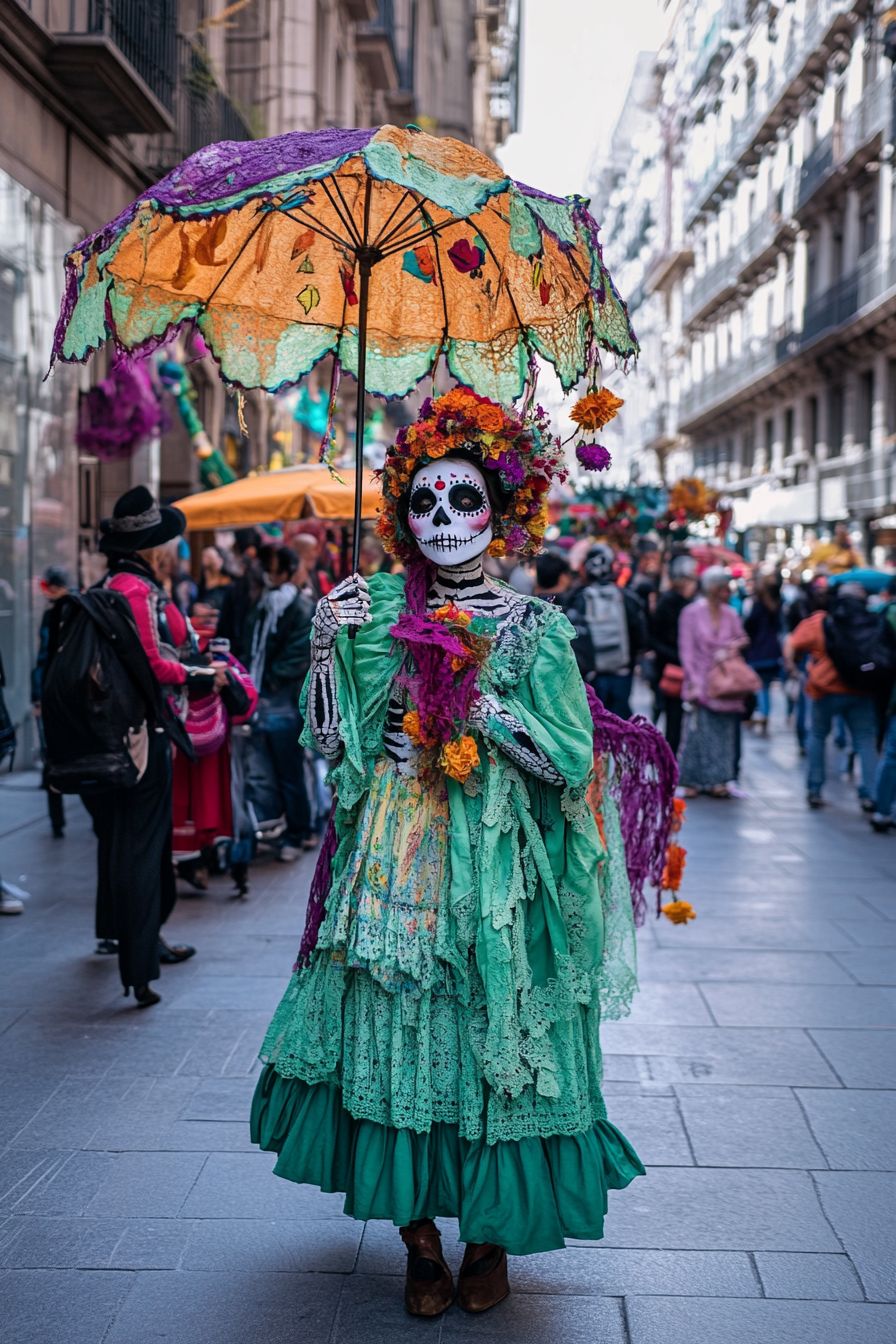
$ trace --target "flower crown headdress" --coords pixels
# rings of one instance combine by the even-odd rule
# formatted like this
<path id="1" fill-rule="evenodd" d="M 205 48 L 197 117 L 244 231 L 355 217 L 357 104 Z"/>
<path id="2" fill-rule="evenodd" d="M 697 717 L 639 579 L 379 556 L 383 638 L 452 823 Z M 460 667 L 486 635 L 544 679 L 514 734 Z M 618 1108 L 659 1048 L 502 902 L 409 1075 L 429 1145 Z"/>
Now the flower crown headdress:
<path id="1" fill-rule="evenodd" d="M 438 398 L 427 398 L 415 423 L 400 430 L 380 472 L 384 499 L 376 531 L 386 550 L 404 560 L 413 556 L 417 547 L 398 508 L 416 469 L 453 452 L 469 453 L 486 473 L 494 472 L 508 500 L 505 510 L 492 512 L 493 540 L 488 549 L 491 555 L 503 555 L 508 549 L 528 557 L 540 552 L 547 525 L 547 494 L 553 480 L 565 481 L 567 472 L 560 443 L 551 437 L 547 415 L 538 407 L 524 416 L 518 415 L 468 389 L 459 387 Z"/>

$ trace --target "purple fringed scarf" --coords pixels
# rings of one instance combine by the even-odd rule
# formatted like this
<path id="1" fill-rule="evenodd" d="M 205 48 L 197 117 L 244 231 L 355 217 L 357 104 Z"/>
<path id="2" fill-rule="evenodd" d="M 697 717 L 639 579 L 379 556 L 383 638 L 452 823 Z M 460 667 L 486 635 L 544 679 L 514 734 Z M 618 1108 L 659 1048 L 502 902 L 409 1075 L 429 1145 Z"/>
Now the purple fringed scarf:
<path id="1" fill-rule="evenodd" d="M 336 806 L 334 802 L 324 839 L 322 844 L 310 889 L 306 915 L 306 921 L 299 952 L 293 971 L 307 965 L 311 955 L 317 944 L 320 927 L 324 918 L 326 900 L 329 894 L 332 876 L 332 860 L 335 855 L 338 843 L 335 822 L 335 814 Z"/>
<path id="2" fill-rule="evenodd" d="M 678 767 L 671 749 L 657 729 L 643 715 L 626 722 L 606 710 L 592 688 L 585 685 L 593 722 L 595 752 L 613 756 L 615 768 L 609 784 L 611 795 L 618 809 L 632 900 L 635 925 L 642 926 L 648 913 L 643 884 L 648 881 L 657 888 L 657 916 L 660 911 L 660 888 L 673 815 L 673 801 L 678 780 Z"/>

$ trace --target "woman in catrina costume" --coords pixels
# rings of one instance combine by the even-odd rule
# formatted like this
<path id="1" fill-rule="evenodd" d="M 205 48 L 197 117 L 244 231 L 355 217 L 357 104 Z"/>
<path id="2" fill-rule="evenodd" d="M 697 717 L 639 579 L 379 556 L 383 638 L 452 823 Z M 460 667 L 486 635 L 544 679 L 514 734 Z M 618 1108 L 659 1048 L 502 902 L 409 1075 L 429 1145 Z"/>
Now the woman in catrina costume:
<path id="1" fill-rule="evenodd" d="M 437 1315 L 453 1301 L 455 1288 L 433 1218 L 456 1217 L 466 1249 L 455 1295 L 465 1311 L 484 1311 L 508 1295 L 507 1257 L 561 1248 L 565 1238 L 600 1239 L 609 1189 L 621 1189 L 645 1170 L 630 1144 L 608 1120 L 601 1090 L 600 1019 L 625 1013 L 635 986 L 631 903 L 617 813 L 606 789 L 594 819 L 593 718 L 569 643 L 575 634 L 560 610 L 487 577 L 481 564 L 484 552 L 535 554 L 545 532 L 549 483 L 563 474 L 562 457 L 539 412 L 526 420 L 462 388 L 425 403 L 416 423 L 401 431 L 382 472 L 385 507 L 377 530 L 388 550 L 404 559 L 408 575 L 351 576 L 320 602 L 315 615 L 311 669 L 303 695 L 304 741 L 331 759 L 338 800 L 315 877 L 299 962 L 265 1039 L 252 1114 L 253 1141 L 279 1154 L 275 1174 L 346 1195 L 345 1212 L 358 1219 L 392 1219 L 407 1248 L 406 1306 L 413 1315 Z"/>

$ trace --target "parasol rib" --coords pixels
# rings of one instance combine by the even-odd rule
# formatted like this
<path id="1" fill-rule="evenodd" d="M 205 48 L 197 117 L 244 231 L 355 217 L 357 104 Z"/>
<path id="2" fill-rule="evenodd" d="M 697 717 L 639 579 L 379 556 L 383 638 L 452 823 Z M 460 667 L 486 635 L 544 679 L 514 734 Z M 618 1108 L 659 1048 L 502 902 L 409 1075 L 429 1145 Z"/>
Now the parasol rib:
<path id="1" fill-rule="evenodd" d="M 383 240 L 383 232 L 388 228 L 395 216 L 401 208 L 404 203 L 411 195 L 410 189 L 406 189 L 388 216 L 374 242 L 373 246 L 379 246 Z"/>
<path id="2" fill-rule="evenodd" d="M 337 216 L 348 230 L 356 245 L 360 245 L 361 241 L 359 237 L 352 217 L 349 213 L 341 192 L 338 193 L 345 211 L 341 210 L 334 199 L 328 187 L 326 179 L 321 179 L 321 184 Z M 335 186 L 335 177 L 333 181 Z"/>
<path id="3" fill-rule="evenodd" d="M 340 248 L 355 249 L 356 245 L 353 241 L 341 238 L 312 217 L 305 216 L 299 207 L 290 207 L 290 209 L 279 212 L 298 222 L 305 223 L 316 233 L 326 238 Z M 293 211 L 297 211 L 301 218 L 297 219 Z"/>

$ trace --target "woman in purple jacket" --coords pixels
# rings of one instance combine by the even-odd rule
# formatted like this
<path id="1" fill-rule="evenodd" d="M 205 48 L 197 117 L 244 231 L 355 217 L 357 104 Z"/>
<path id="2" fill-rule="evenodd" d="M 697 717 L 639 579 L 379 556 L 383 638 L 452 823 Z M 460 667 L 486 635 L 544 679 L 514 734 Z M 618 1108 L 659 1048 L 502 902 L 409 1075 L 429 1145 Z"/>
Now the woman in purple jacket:
<path id="1" fill-rule="evenodd" d="M 739 721 L 744 711 L 744 702 L 731 699 L 715 700 L 708 695 L 707 684 L 713 665 L 749 643 L 739 616 L 730 606 L 730 575 L 723 567 L 715 566 L 706 570 L 701 577 L 702 596 L 682 610 L 679 626 L 679 650 L 684 673 L 683 700 L 692 707 L 687 715 L 683 742 L 679 757 L 680 781 L 688 797 L 704 791 L 721 799 L 730 796 L 729 783 L 735 778 Z"/>

